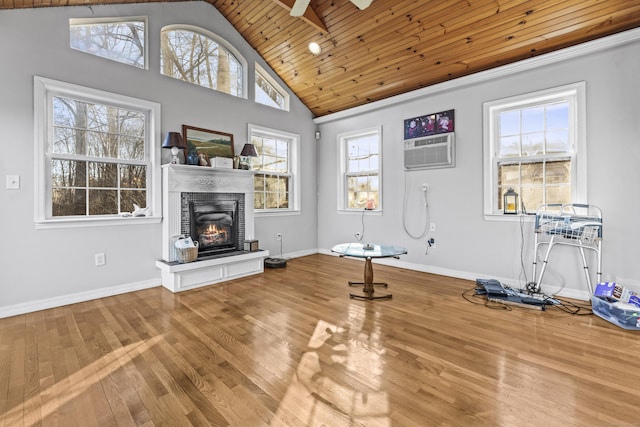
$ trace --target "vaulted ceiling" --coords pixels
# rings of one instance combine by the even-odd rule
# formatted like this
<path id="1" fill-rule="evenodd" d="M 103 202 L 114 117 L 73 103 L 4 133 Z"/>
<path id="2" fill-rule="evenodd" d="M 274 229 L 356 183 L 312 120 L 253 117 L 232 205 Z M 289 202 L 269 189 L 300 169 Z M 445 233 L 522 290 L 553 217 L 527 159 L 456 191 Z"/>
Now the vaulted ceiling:
<path id="1" fill-rule="evenodd" d="M 295 0 L 207 0 L 235 27 L 309 109 L 318 117 L 520 60 L 595 39 L 640 26 L 640 0 L 610 0 L 373 0 L 370 7 L 360 11 L 350 0 L 311 0 L 305 17 L 292 17 L 288 11 Z M 76 5 L 131 3 L 147 1 L 126 0 L 0 0 L 0 9 Z M 308 50 L 308 44 L 314 41 L 320 45 L 322 52 L 316 56 Z"/>

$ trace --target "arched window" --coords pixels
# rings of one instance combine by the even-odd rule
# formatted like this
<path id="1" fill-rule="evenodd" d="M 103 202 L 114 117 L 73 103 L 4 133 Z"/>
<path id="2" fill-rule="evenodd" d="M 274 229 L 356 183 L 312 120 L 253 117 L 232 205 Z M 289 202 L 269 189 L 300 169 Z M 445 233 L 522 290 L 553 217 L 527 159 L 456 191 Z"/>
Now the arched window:
<path id="1" fill-rule="evenodd" d="M 208 31 L 197 27 L 172 25 L 163 28 L 161 32 L 161 74 L 223 92 L 234 96 L 246 98 L 245 88 L 246 76 L 246 62 L 236 49 L 223 39 Z"/>

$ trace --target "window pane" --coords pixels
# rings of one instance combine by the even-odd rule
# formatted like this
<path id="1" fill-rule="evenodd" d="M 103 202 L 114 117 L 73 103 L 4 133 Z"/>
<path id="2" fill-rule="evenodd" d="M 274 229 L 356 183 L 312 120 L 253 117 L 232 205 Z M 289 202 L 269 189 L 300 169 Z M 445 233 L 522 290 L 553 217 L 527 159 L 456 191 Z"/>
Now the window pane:
<path id="1" fill-rule="evenodd" d="M 254 209 L 265 209 L 265 200 L 264 192 L 256 192 L 254 198 Z"/>
<path id="2" fill-rule="evenodd" d="M 110 128 L 110 125 L 115 125 L 117 118 L 117 109 L 113 107 L 103 105 L 85 104 L 86 106 L 87 121 L 86 128 L 93 131 L 100 132 L 111 132 L 116 130 Z"/>
<path id="3" fill-rule="evenodd" d="M 546 180 L 547 184 L 569 184 L 571 181 L 571 176 L 570 161 L 567 160 L 563 161 L 547 162 L 546 165 Z"/>
<path id="4" fill-rule="evenodd" d="M 89 215 L 111 215 L 118 214 L 118 194 L 117 190 L 89 190 Z"/>
<path id="5" fill-rule="evenodd" d="M 145 116 L 143 113 L 135 111 L 129 111 L 120 109 L 119 112 L 119 118 L 120 124 L 119 129 L 119 133 L 132 136 L 143 137 L 144 135 L 145 120 Z"/>
<path id="6" fill-rule="evenodd" d="M 521 155 L 526 156 L 539 155 L 544 153 L 544 133 L 540 132 L 536 133 L 522 134 L 522 151 Z"/>
<path id="7" fill-rule="evenodd" d="M 51 177 L 52 187 L 86 187 L 86 162 L 81 161 L 61 160 L 54 159 L 52 162 L 52 166 Z"/>
<path id="8" fill-rule="evenodd" d="M 508 136 L 500 138 L 500 144 L 499 157 L 512 157 L 520 155 L 520 135 L 516 135 L 514 136 Z"/>
<path id="9" fill-rule="evenodd" d="M 146 166 L 128 165 L 120 165 L 120 188 L 135 188 L 142 189 L 146 188 Z"/>
<path id="10" fill-rule="evenodd" d="M 544 180 L 544 162 L 536 162 L 534 163 L 523 163 L 521 166 L 521 182 L 523 185 L 532 184 L 543 184 Z"/>
<path id="11" fill-rule="evenodd" d="M 265 176 L 261 174 L 255 174 L 254 177 L 254 191 L 257 192 L 264 191 L 265 185 Z"/>
<path id="12" fill-rule="evenodd" d="M 544 107 L 535 107 L 533 108 L 527 108 L 522 110 L 522 127 L 521 132 L 526 133 L 539 132 L 544 131 L 545 127 L 544 118 Z"/>
<path id="13" fill-rule="evenodd" d="M 566 185 L 556 185 L 546 187 L 546 198 L 545 203 L 561 203 L 559 204 L 571 203 L 571 188 L 570 183 Z"/>
<path id="14" fill-rule="evenodd" d="M 500 113 L 499 118 L 500 133 L 500 137 L 504 137 L 512 135 L 519 135 L 521 131 L 520 130 L 520 110 L 514 111 L 507 111 Z"/>
<path id="15" fill-rule="evenodd" d="M 162 30 L 161 35 L 162 51 L 161 60 L 162 74 L 181 80 L 189 82 L 236 96 L 242 96 L 242 65 L 231 53 L 212 39 L 202 34 L 187 30 Z"/>
<path id="16" fill-rule="evenodd" d="M 547 131 L 546 136 L 546 153 L 557 153 L 570 152 L 571 148 L 569 140 L 569 130 L 560 130 L 558 131 Z"/>
<path id="17" fill-rule="evenodd" d="M 63 216 L 67 216 L 86 215 L 86 190 L 81 189 L 54 188 L 52 191 L 52 214 L 54 217 Z"/>
<path id="18" fill-rule="evenodd" d="M 115 154 L 117 147 L 117 135 L 88 131 L 85 135 L 87 143 L 87 154 L 93 157 L 97 157 L 116 158 Z"/>
<path id="19" fill-rule="evenodd" d="M 53 126 L 70 127 L 74 127 L 77 119 L 77 103 L 75 100 L 57 97 L 53 97 Z M 82 105 L 86 104 L 80 103 Z"/>
<path id="20" fill-rule="evenodd" d="M 53 142 L 52 153 L 58 153 L 75 154 L 76 147 L 75 146 L 75 141 L 72 129 L 57 127 L 53 129 Z"/>
<path id="21" fill-rule="evenodd" d="M 564 130 L 568 129 L 569 119 L 569 106 L 568 102 L 561 102 L 563 103 L 553 104 L 546 107 L 546 128 L 552 130 Z"/>
<path id="22" fill-rule="evenodd" d="M 129 137 L 121 136 L 119 142 L 119 149 L 118 158 L 128 160 L 144 160 L 144 138 Z"/>
<path id="23" fill-rule="evenodd" d="M 517 187 L 520 181 L 520 164 L 502 164 L 498 166 L 498 185 L 501 187 Z"/>
<path id="24" fill-rule="evenodd" d="M 263 164 L 261 168 L 260 169 L 264 171 L 273 172 L 278 172 L 277 157 L 273 156 L 264 155 L 263 158 Z"/>
<path id="25" fill-rule="evenodd" d="M 377 209 L 379 205 L 379 177 L 376 175 L 363 175 L 365 176 L 348 177 L 347 181 L 348 207 L 360 209 L 367 208 Z"/>
<path id="26" fill-rule="evenodd" d="M 146 207 L 146 190 L 122 190 L 120 196 L 120 212 L 134 212 L 134 204 L 135 204 L 142 208 Z"/>
<path id="27" fill-rule="evenodd" d="M 89 187 L 112 188 L 117 188 L 117 164 L 107 163 L 89 162 Z"/>
<path id="28" fill-rule="evenodd" d="M 540 205 L 544 204 L 544 186 L 540 185 L 536 186 L 530 185 L 523 185 L 520 189 L 521 193 L 520 196 L 522 204 L 528 213 L 532 213 L 536 211 Z"/>
<path id="29" fill-rule="evenodd" d="M 256 94 L 255 98 L 256 102 L 284 110 L 286 106 L 285 103 L 285 98 L 282 93 L 275 88 L 269 81 L 263 77 L 261 73 L 256 72 Z"/>
<path id="30" fill-rule="evenodd" d="M 144 59 L 145 26 L 143 21 L 135 21 L 111 23 L 73 24 L 73 19 L 70 24 L 70 47 L 94 55 L 141 68 L 145 68 Z"/>

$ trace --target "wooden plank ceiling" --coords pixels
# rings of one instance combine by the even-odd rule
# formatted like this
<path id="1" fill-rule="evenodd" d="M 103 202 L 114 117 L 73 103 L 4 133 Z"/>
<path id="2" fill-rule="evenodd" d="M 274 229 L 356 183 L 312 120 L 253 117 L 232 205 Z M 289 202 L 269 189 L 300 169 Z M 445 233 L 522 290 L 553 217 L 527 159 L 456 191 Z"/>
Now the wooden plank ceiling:
<path id="1" fill-rule="evenodd" d="M 318 117 L 513 62 L 640 26 L 640 1 L 610 0 L 446 0 L 374 0 L 369 8 L 360 10 L 348 0 L 311 0 L 307 17 L 291 17 L 286 7 L 293 0 L 207 0 L 234 26 L 312 112 Z M 14 8 L 73 5 L 131 3 L 137 0 L 0 0 L 0 8 Z M 307 44 L 316 41 L 323 49 L 319 55 L 310 54 Z M 309 20 L 310 12 L 315 12 L 327 30 Z"/>

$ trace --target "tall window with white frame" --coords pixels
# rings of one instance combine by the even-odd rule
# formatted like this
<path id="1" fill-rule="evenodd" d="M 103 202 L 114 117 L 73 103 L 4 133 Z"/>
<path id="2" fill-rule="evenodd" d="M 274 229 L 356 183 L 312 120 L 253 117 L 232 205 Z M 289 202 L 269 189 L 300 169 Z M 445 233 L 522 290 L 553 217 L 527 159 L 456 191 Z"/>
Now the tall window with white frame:
<path id="1" fill-rule="evenodd" d="M 485 196 L 485 214 L 500 214 L 503 210 L 503 195 L 511 188 L 520 195 L 521 204 L 517 210 L 533 212 L 542 204 L 563 204 L 584 201 L 585 189 L 584 153 L 585 137 L 582 131 L 584 110 L 584 83 L 580 83 L 488 103 L 484 104 L 485 136 L 485 159 L 490 165 L 485 174 Z"/>
<path id="2" fill-rule="evenodd" d="M 341 187 L 339 193 L 339 209 L 344 211 L 366 209 L 381 210 L 381 127 L 372 128 L 338 135 L 340 159 Z"/>
<path id="3" fill-rule="evenodd" d="M 257 212 L 270 213 L 283 212 L 294 212 L 299 210 L 297 191 L 298 185 L 296 184 L 298 175 L 297 149 L 299 142 L 299 136 L 285 132 L 253 125 L 249 125 L 250 140 L 256 149 L 257 157 L 251 159 L 252 168 L 255 172 L 254 177 L 254 208 Z"/>
<path id="4" fill-rule="evenodd" d="M 155 150 L 151 146 L 156 130 L 152 124 L 159 115 L 159 105 L 145 101 L 108 93 L 52 80 L 36 77 L 36 125 L 38 129 L 37 148 L 40 159 L 38 199 L 36 221 L 59 220 L 81 220 L 105 218 L 121 218 L 122 214 L 134 211 L 134 204 L 152 211 L 160 205 L 153 202 L 154 185 L 159 185 L 154 167 Z"/>

